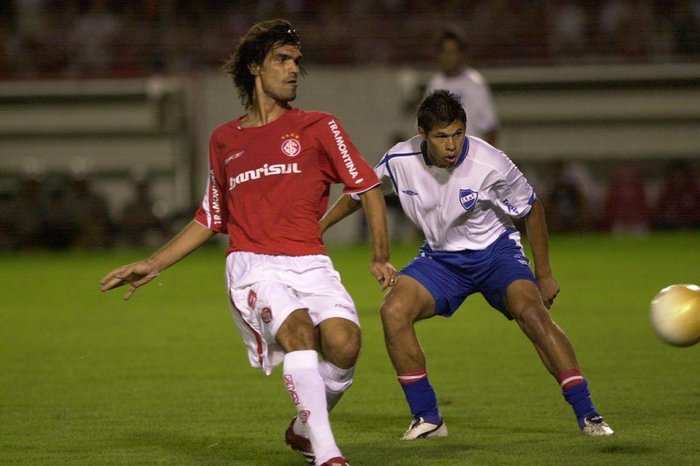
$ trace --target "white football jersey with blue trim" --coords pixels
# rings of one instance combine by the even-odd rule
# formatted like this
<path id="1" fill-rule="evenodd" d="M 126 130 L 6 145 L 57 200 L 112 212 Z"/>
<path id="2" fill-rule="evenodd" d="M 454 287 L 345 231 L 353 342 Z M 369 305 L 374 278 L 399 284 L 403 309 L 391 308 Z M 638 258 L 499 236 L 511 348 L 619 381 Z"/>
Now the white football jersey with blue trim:
<path id="1" fill-rule="evenodd" d="M 433 165 L 427 155 L 426 145 L 419 135 L 392 147 L 381 159 L 375 168 L 377 175 L 384 181 L 389 180 L 391 187 L 399 197 L 404 212 L 424 233 L 428 246 L 437 251 L 483 250 L 505 231 L 514 227 L 512 218 L 521 218 L 527 215 L 535 199 L 535 192 L 522 173 L 504 153 L 478 138 L 467 135 L 456 165 L 446 169 Z"/>

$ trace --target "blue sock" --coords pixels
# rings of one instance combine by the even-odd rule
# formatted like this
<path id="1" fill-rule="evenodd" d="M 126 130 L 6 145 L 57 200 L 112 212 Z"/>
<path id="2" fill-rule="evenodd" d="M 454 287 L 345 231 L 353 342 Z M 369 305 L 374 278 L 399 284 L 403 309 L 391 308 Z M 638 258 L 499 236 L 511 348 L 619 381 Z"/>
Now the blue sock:
<path id="1" fill-rule="evenodd" d="M 412 414 L 416 418 L 421 417 L 427 422 L 434 424 L 441 424 L 441 417 L 437 405 L 437 400 L 435 392 L 433 388 L 430 384 L 426 376 L 412 383 L 402 383 L 401 385 Z"/>
<path id="2" fill-rule="evenodd" d="M 562 392 L 567 402 L 572 406 L 581 428 L 583 427 L 583 421 L 585 416 L 592 414 L 597 415 L 597 412 L 591 400 L 587 382 L 585 380 L 584 382 L 567 389 Z"/>

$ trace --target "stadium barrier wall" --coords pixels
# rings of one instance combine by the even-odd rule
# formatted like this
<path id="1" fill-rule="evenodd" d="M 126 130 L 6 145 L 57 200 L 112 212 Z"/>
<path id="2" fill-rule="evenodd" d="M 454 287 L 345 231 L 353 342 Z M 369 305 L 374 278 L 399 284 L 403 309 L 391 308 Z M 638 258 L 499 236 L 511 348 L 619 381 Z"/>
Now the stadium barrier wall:
<path id="1" fill-rule="evenodd" d="M 101 179 L 100 187 L 117 212 L 129 196 L 129 178 L 138 170 L 158 177 L 155 195 L 169 202 L 172 210 L 187 209 L 199 200 L 206 181 L 208 136 L 216 126 L 244 113 L 229 77 L 212 71 L 182 77 L 103 81 L 56 81 L 0 83 L 0 175 L 11 178 L 34 171 L 81 171 Z M 620 163 L 640 163 L 656 174 L 661 164 L 680 157 L 700 162 L 700 64 L 662 64 L 652 65 L 568 66 L 553 68 L 482 69 L 491 86 L 501 124 L 499 146 L 516 162 L 532 171 L 554 160 L 585 162 L 604 176 L 606 169 Z M 363 68 L 313 67 L 301 82 L 296 107 L 332 112 L 343 123 L 357 146 L 372 164 L 398 139 L 415 135 L 414 111 L 432 71 L 407 68 L 373 67 Z M 347 242 L 357 238 L 358 215 L 345 226 L 329 231 L 328 241 Z"/>

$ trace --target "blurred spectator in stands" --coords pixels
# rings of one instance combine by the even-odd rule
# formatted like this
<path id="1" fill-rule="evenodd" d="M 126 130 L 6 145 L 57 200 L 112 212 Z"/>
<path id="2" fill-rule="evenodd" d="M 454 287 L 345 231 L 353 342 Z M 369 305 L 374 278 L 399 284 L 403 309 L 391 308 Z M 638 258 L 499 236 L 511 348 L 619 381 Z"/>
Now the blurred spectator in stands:
<path id="1" fill-rule="evenodd" d="M 355 56 L 354 47 L 355 40 L 353 28 L 347 28 L 347 13 L 345 10 L 346 0 L 328 0 L 317 5 L 319 9 L 318 16 L 319 21 L 316 40 L 310 47 L 318 61 L 325 64 L 336 65 L 347 63 L 351 63 Z"/>
<path id="2" fill-rule="evenodd" d="M 655 211 L 655 223 L 658 228 L 667 230 L 674 229 L 700 228 L 700 182 L 697 174 L 690 162 L 686 160 L 678 160 L 672 162 L 668 165 L 660 191 Z"/>
<path id="3" fill-rule="evenodd" d="M 82 206 L 75 204 L 70 192 L 71 188 L 70 183 L 65 176 L 54 174 L 46 179 L 44 184 L 47 194 L 42 226 L 43 231 L 41 245 L 50 249 L 62 250 L 74 247 L 80 236 L 81 230 L 80 219 L 83 214 L 80 210 Z"/>
<path id="4" fill-rule="evenodd" d="M 121 19 L 121 33 L 116 43 L 119 51 L 116 55 L 113 66 L 115 74 L 120 77 L 141 76 L 162 72 L 165 64 L 163 45 L 160 40 L 162 24 L 159 19 L 159 4 L 154 0 L 143 2 L 125 2 L 120 13 Z"/>
<path id="5" fill-rule="evenodd" d="M 65 43 L 66 25 L 63 21 L 64 14 L 68 9 L 65 5 L 53 9 L 44 0 L 30 1 L 15 2 L 15 7 L 9 7 L 11 13 L 6 15 L 4 10 L 0 25 L 0 46 L 5 52 L 0 51 L 0 55 L 6 54 L 5 63 L 8 68 L 2 69 L 4 64 L 0 63 L 0 74 L 6 74 L 13 78 L 23 78 L 48 77 L 60 75 L 66 67 Z"/>
<path id="6" fill-rule="evenodd" d="M 397 24 L 387 1 L 377 2 L 369 0 L 360 1 L 348 2 L 348 20 L 353 24 L 362 24 L 362 34 L 353 34 L 354 52 L 351 63 L 368 65 L 377 64 L 391 64 L 395 58 L 397 49 L 412 55 L 412 60 L 418 60 L 417 53 L 418 47 L 396 47 L 396 38 L 400 30 L 409 33 L 413 33 L 416 38 L 414 24 Z M 319 27 L 310 25 L 315 29 Z"/>
<path id="7" fill-rule="evenodd" d="M 3 183 L 0 186 L 0 251 L 10 251 L 16 249 L 18 240 L 16 230 L 16 219 L 15 205 L 16 187 L 9 183 Z"/>
<path id="8" fill-rule="evenodd" d="M 144 178 L 134 181 L 134 198 L 127 204 L 123 210 L 121 220 L 118 222 L 122 225 L 121 239 L 125 246 L 131 247 L 138 246 L 153 246 L 161 243 L 169 234 L 166 222 L 156 213 L 156 202 L 152 199 L 151 192 L 151 187 L 148 179 Z"/>
<path id="9" fill-rule="evenodd" d="M 653 48 L 653 37 L 655 30 L 653 5 L 650 0 L 606 0 L 599 10 L 599 52 L 605 55 L 611 55 L 630 60 L 638 60 L 648 57 Z"/>
<path id="10" fill-rule="evenodd" d="M 4 79 L 14 77 L 20 69 L 26 68 L 27 58 L 27 54 L 23 51 L 23 46 L 16 22 L 13 16 L 9 14 L 6 15 L 3 10 L 3 14 L 0 18 L 0 78 Z M 0 9 L 9 8 L 3 4 Z"/>
<path id="11" fill-rule="evenodd" d="M 291 20 L 295 20 L 300 16 L 304 9 L 306 3 L 317 3 L 315 2 L 309 2 L 302 0 L 257 0 L 255 10 L 256 16 L 259 18 L 272 18 L 279 17 L 290 18 Z M 327 2 L 318 2 L 317 8 L 318 7 Z"/>
<path id="12" fill-rule="evenodd" d="M 440 32 L 437 37 L 435 50 L 439 68 L 438 72 L 429 80 L 426 91 L 426 95 L 437 89 L 447 89 L 460 97 L 467 114 L 467 133 L 479 137 L 492 144 L 496 144 L 499 123 L 488 84 L 480 72 L 465 65 L 465 44 L 459 34 L 454 31 L 446 29 Z"/>
<path id="13" fill-rule="evenodd" d="M 62 10 L 52 8 L 48 3 L 43 3 L 42 8 L 42 25 L 40 30 L 30 36 L 27 45 L 31 61 L 31 69 L 28 77 L 42 76 L 47 77 L 61 77 L 68 65 L 68 45 L 66 39 L 67 32 L 74 19 L 74 11 L 68 7 Z"/>
<path id="14" fill-rule="evenodd" d="M 48 206 L 48 198 L 41 178 L 33 175 L 27 175 L 21 181 L 21 185 L 13 203 L 13 210 L 16 217 L 16 229 L 17 239 L 16 244 L 19 249 L 32 249 L 44 246 L 44 236 L 46 233 L 44 229 L 45 218 Z"/>
<path id="15" fill-rule="evenodd" d="M 687 56 L 695 56 L 700 55 L 700 1 L 696 0 L 676 0 L 672 2 L 671 16 L 671 21 L 675 42 L 675 51 L 679 54 Z"/>
<path id="16" fill-rule="evenodd" d="M 554 232 L 583 231 L 591 230 L 594 222 L 589 202 L 586 193 L 587 187 L 580 184 L 578 179 L 568 170 L 568 164 L 561 161 L 555 161 L 550 168 L 550 181 L 546 197 L 543 201 L 546 211 L 549 230 Z"/>
<path id="17" fill-rule="evenodd" d="M 624 165 L 613 170 L 609 179 L 604 209 L 603 228 L 615 234 L 641 234 L 646 233 L 652 228 L 652 211 L 648 200 L 644 181 L 640 173 L 635 167 Z"/>
<path id="18" fill-rule="evenodd" d="M 562 1 L 550 2 L 547 13 L 548 35 L 549 48 L 552 56 L 559 59 L 571 59 L 580 57 L 585 54 L 588 40 L 589 19 L 585 8 L 580 0 L 566 0 Z"/>
<path id="19" fill-rule="evenodd" d="M 74 213 L 77 227 L 77 234 L 71 246 L 78 249 L 100 249 L 109 247 L 113 244 L 114 226 L 109 213 L 109 206 L 105 198 L 93 190 L 88 176 L 81 174 L 75 176 L 72 180 L 67 199 Z"/>
<path id="20" fill-rule="evenodd" d="M 76 18 L 72 28 L 68 33 L 70 72 L 83 77 L 111 77 L 110 74 L 114 69 L 118 52 L 119 39 L 122 28 L 121 17 L 112 11 L 107 0 L 96 0 L 88 3 L 87 11 L 83 12 Z"/>
<path id="21" fill-rule="evenodd" d="M 206 45 L 205 36 L 208 30 L 205 21 L 204 8 L 198 8 L 199 4 L 190 2 L 178 2 L 174 11 L 169 10 L 161 10 L 161 21 L 166 21 L 165 26 L 162 30 L 162 39 L 164 46 L 164 54 L 167 71 L 172 72 L 185 72 L 196 68 L 200 63 L 200 54 L 204 53 L 203 49 Z M 163 16 L 164 11 L 168 13 Z"/>

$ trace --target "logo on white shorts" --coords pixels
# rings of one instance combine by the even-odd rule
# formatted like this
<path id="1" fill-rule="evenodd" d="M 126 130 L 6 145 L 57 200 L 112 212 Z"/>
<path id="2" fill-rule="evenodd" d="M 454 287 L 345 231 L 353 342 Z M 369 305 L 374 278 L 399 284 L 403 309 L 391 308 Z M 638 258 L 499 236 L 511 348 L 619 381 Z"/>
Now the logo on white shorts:
<path id="1" fill-rule="evenodd" d="M 335 307 L 344 309 L 354 314 L 355 312 L 355 310 L 349 306 L 346 305 L 341 303 L 337 303 L 336 302 Z"/>
<path id="2" fill-rule="evenodd" d="M 247 302 L 250 309 L 254 309 L 255 306 L 257 301 L 257 294 L 252 290 L 250 290 L 248 294 Z"/>
<path id="3" fill-rule="evenodd" d="M 261 315 L 262 319 L 265 324 L 269 324 L 273 319 L 272 312 L 270 308 L 268 307 L 264 307 L 261 311 Z"/>

